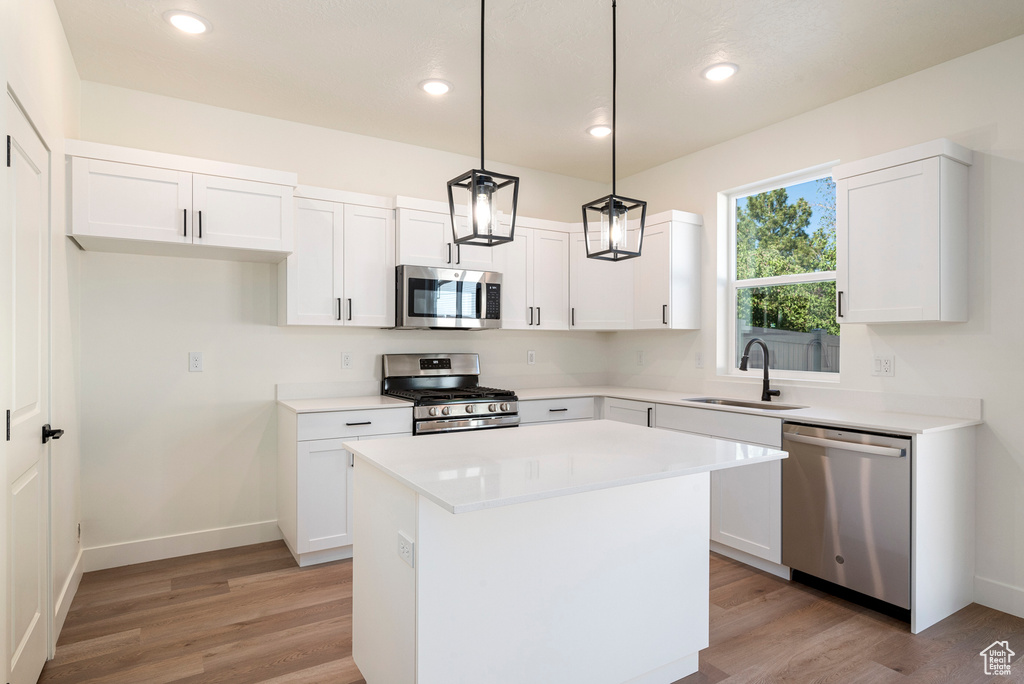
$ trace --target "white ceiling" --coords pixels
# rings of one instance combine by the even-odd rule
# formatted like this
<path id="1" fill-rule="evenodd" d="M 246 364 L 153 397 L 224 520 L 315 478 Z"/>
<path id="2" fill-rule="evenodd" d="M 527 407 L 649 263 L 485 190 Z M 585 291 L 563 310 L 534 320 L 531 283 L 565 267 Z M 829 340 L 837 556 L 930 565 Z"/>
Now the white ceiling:
<path id="1" fill-rule="evenodd" d="M 244 111 L 472 155 L 479 155 L 479 3 L 475 0 L 55 0 L 81 78 Z M 619 40 L 618 159 L 620 178 L 981 48 L 1024 33 L 1024 3 L 1020 0 L 621 0 L 618 9 Z M 610 119 L 611 19 L 610 0 L 508 0 L 490 3 L 487 10 L 487 158 L 598 181 L 610 179 L 610 139 L 597 140 L 584 133 L 587 126 Z M 169 8 L 194 11 L 211 21 L 212 31 L 197 37 L 183 35 L 161 18 Z M 703 80 L 699 72 L 718 60 L 739 64 L 738 76 L 719 84 Z M 451 94 L 435 99 L 416 88 L 427 77 L 440 77 L 455 84 Z"/>

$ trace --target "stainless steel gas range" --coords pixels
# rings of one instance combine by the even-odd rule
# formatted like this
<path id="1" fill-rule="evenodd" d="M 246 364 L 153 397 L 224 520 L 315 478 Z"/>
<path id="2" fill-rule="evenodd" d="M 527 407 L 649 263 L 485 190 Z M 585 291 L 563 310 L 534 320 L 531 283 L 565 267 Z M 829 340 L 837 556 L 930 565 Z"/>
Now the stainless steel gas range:
<path id="1" fill-rule="evenodd" d="M 413 401 L 414 435 L 519 426 L 518 401 L 513 391 L 480 386 L 478 382 L 480 373 L 479 358 L 474 352 L 449 354 L 383 354 L 383 370 L 382 395 Z"/>

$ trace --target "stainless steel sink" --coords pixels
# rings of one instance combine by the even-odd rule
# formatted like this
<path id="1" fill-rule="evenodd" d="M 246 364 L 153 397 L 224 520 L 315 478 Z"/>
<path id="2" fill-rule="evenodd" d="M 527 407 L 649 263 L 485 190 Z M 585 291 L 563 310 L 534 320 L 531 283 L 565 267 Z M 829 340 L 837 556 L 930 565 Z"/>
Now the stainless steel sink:
<path id="1" fill-rule="evenodd" d="M 806 406 L 776 403 L 775 402 L 749 401 L 725 398 L 703 397 L 683 400 L 708 404 L 777 411 L 781 411 L 807 408 Z"/>

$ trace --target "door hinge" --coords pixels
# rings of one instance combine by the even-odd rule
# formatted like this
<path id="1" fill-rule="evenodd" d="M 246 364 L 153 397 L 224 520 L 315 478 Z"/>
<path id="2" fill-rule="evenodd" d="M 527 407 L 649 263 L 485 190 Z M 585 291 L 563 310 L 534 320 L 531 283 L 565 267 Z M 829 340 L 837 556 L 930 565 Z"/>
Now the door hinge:
<path id="1" fill-rule="evenodd" d="M 6 415 L 6 441 L 11 441 L 11 410 L 7 408 Z"/>
<path id="2" fill-rule="evenodd" d="M 11 166 L 11 150 L 12 140 L 10 135 L 7 135 L 6 148 L 6 165 L 9 169 Z"/>

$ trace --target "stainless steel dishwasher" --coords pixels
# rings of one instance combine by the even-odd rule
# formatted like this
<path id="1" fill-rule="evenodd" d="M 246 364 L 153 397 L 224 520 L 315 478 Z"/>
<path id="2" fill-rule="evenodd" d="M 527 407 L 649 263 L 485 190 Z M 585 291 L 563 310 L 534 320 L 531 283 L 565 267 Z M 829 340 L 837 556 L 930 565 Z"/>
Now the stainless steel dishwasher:
<path id="1" fill-rule="evenodd" d="M 783 448 L 790 456 L 782 462 L 782 563 L 793 569 L 902 608 L 910 609 L 911 515 L 911 439 L 906 437 L 788 423 L 783 426 Z"/>

